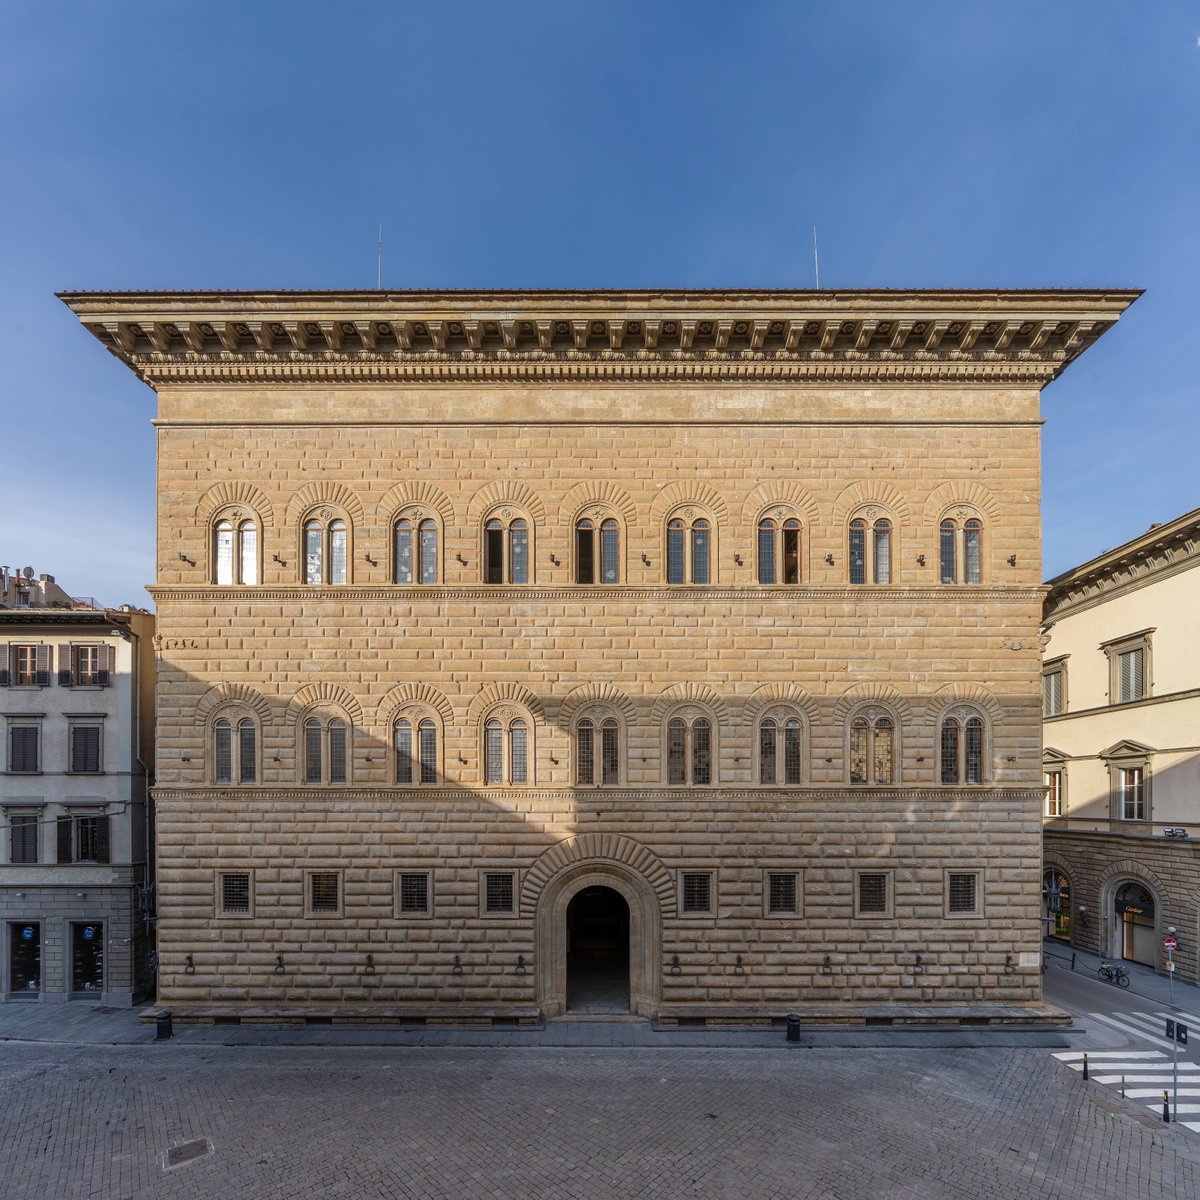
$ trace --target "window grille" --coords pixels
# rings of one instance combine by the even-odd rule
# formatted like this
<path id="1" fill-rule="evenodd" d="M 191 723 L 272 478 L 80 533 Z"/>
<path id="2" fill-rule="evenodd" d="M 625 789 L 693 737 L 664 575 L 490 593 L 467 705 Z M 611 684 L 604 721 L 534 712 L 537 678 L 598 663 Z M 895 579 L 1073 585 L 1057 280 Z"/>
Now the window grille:
<path id="1" fill-rule="evenodd" d="M 71 730 L 71 771 L 75 773 L 98 773 L 100 769 L 100 727 L 96 725 L 72 725 Z"/>
<path id="2" fill-rule="evenodd" d="M 968 584 L 979 584 L 981 580 L 982 525 L 978 520 L 972 519 L 966 522 L 964 528 L 964 582 Z"/>
<path id="3" fill-rule="evenodd" d="M 226 873 L 221 876 L 222 892 L 222 912 L 227 913 L 248 913 L 250 909 L 250 875 L 246 873 Z"/>
<path id="4" fill-rule="evenodd" d="M 14 864 L 29 864 L 38 862 L 38 827 L 39 819 L 36 814 L 15 814 L 10 817 L 10 861 Z"/>
<path id="5" fill-rule="evenodd" d="M 395 767 L 395 779 L 398 784 L 412 784 L 414 777 L 413 741 L 411 723 L 406 720 L 401 720 L 396 723 L 394 731 Z"/>
<path id="6" fill-rule="evenodd" d="M 969 784 L 983 784 L 983 758 L 984 728 L 982 718 L 972 717 L 966 721 L 964 731 L 964 783 Z"/>
<path id="7" fill-rule="evenodd" d="M 336 519 L 329 527 L 330 553 L 330 584 L 345 584 L 347 580 L 347 530 L 345 522 Z"/>
<path id="8" fill-rule="evenodd" d="M 710 567 L 709 563 L 710 545 L 710 526 L 706 520 L 698 520 L 693 523 L 692 530 L 692 555 L 693 561 L 692 582 L 696 584 L 708 584 L 710 580 Z"/>
<path id="9" fill-rule="evenodd" d="M 891 580 L 891 523 L 885 519 L 880 519 L 875 522 L 874 533 L 874 544 L 875 564 L 874 583 L 879 584 L 889 584 Z"/>
<path id="10" fill-rule="evenodd" d="M 238 725 L 239 767 L 239 783 L 248 784 L 256 782 L 257 774 L 257 746 L 256 727 L 253 721 L 247 718 L 240 721 Z"/>
<path id="11" fill-rule="evenodd" d="M 222 586 L 234 584 L 233 527 L 229 521 L 221 521 L 216 525 L 215 540 L 216 584 Z"/>
<path id="12" fill-rule="evenodd" d="M 418 529 L 420 553 L 420 580 L 423 585 L 433 585 L 437 583 L 438 564 L 437 533 L 436 523 L 430 519 L 420 521 Z"/>
<path id="13" fill-rule="evenodd" d="M 518 719 L 513 721 L 510 727 L 511 749 L 511 782 L 515 784 L 522 784 L 528 782 L 527 728 L 524 721 Z"/>
<path id="14" fill-rule="evenodd" d="M 772 585 L 776 583 L 775 548 L 775 522 L 769 519 L 763 519 L 758 525 L 758 547 L 759 583 L 765 585 Z"/>
<path id="15" fill-rule="evenodd" d="M 940 531 L 940 579 L 942 584 L 954 584 L 956 580 L 955 548 L 956 528 L 954 521 L 948 519 L 941 522 Z"/>
<path id="16" fill-rule="evenodd" d="M 510 873 L 488 873 L 485 879 L 485 908 L 488 913 L 511 913 L 514 907 L 514 876 Z"/>
<path id="17" fill-rule="evenodd" d="M 429 913 L 429 876 L 424 873 L 401 873 L 400 878 L 400 912 L 405 913 Z"/>
<path id="18" fill-rule="evenodd" d="M 972 914 L 977 911 L 977 875 L 973 872 L 950 872 L 948 884 L 948 912 L 955 915 Z"/>
<path id="19" fill-rule="evenodd" d="M 668 728 L 668 784 L 686 784 L 686 739 L 687 731 L 685 722 L 679 718 L 675 718 L 670 721 Z"/>
<path id="20" fill-rule="evenodd" d="M 309 720 L 305 726 L 305 783 L 322 783 L 322 729 L 320 723 L 315 720 Z"/>
<path id="21" fill-rule="evenodd" d="M 683 898 L 682 909 L 684 913 L 707 913 L 711 911 L 711 901 L 712 879 L 708 872 L 685 872 L 682 877 L 682 886 Z"/>
<path id="22" fill-rule="evenodd" d="M 958 756 L 959 728 L 958 721 L 952 718 L 948 718 L 942 723 L 941 740 L 941 783 L 946 784 L 954 784 L 958 782 L 959 767 Z"/>
<path id="23" fill-rule="evenodd" d="M 799 522 L 793 519 L 784 521 L 782 536 L 782 582 L 786 585 L 794 585 L 800 583 L 800 539 L 801 535 Z"/>
<path id="24" fill-rule="evenodd" d="M 414 548 L 412 523 L 407 520 L 401 520 L 395 523 L 394 532 L 394 576 L 396 584 L 411 584 L 414 580 Z"/>
<path id="25" fill-rule="evenodd" d="M 776 722 L 770 718 L 763 721 L 760 727 L 760 784 L 775 784 L 777 780 L 776 757 Z"/>
<path id="26" fill-rule="evenodd" d="M 693 759 L 692 782 L 698 785 L 706 785 L 711 783 L 712 774 L 711 755 L 711 726 L 706 718 L 698 718 L 692 724 L 693 748 Z"/>
<path id="27" fill-rule="evenodd" d="M 866 522 L 861 519 L 856 519 L 850 522 L 849 533 L 849 561 L 850 583 L 856 585 L 866 584 Z"/>
<path id="28" fill-rule="evenodd" d="M 797 876 L 793 873 L 769 873 L 769 884 L 768 911 L 773 914 L 778 913 L 796 913 L 798 908 Z"/>
<path id="29" fill-rule="evenodd" d="M 503 728 L 499 720 L 490 720 L 485 727 L 485 783 L 492 784 L 501 783 L 503 778 L 502 767 Z"/>
<path id="30" fill-rule="evenodd" d="M 318 521 L 313 520 L 306 523 L 304 540 L 305 544 L 305 583 L 310 585 L 323 583 L 323 537 L 321 525 Z"/>
<path id="31" fill-rule="evenodd" d="M 861 872 L 858 877 L 858 913 L 868 915 L 886 914 L 888 910 L 888 877 L 886 873 L 878 872 Z"/>
<path id="32" fill-rule="evenodd" d="M 310 910 L 314 913 L 337 913 L 340 908 L 340 878 L 337 872 L 312 872 L 309 878 L 310 886 Z"/>
<path id="33" fill-rule="evenodd" d="M 332 720 L 329 725 L 328 731 L 329 739 L 329 761 L 330 765 L 329 778 L 330 783 L 345 783 L 347 779 L 348 768 L 347 749 L 347 731 L 344 722 L 337 720 Z"/>
<path id="34" fill-rule="evenodd" d="M 601 783 L 605 785 L 617 785 L 620 779 L 619 736 L 618 722 L 610 717 L 604 721 L 601 732 L 602 742 Z"/>
<path id="35" fill-rule="evenodd" d="M 432 720 L 427 719 L 420 722 L 418 734 L 420 757 L 420 783 L 425 784 L 435 783 L 437 778 L 437 750 L 436 727 Z"/>
<path id="36" fill-rule="evenodd" d="M 784 725 L 784 747 L 785 783 L 798 786 L 802 781 L 802 726 L 798 720 L 790 719 Z"/>
<path id="37" fill-rule="evenodd" d="M 685 580 L 684 555 L 684 524 L 682 520 L 676 519 L 669 522 L 667 537 L 667 575 L 669 584 L 682 584 Z"/>
<path id="38" fill-rule="evenodd" d="M 257 527 L 253 522 L 242 522 L 239 528 L 240 554 L 240 582 L 244 585 L 256 585 L 258 576 Z"/>
<path id="39" fill-rule="evenodd" d="M 230 720 L 222 718 L 215 723 L 214 732 L 214 750 L 215 754 L 214 777 L 217 784 L 232 784 L 232 733 Z"/>
<path id="40" fill-rule="evenodd" d="M 510 527 L 510 546 L 511 582 L 515 584 L 524 584 L 528 582 L 528 532 L 526 523 L 522 520 L 514 520 Z"/>
<path id="41" fill-rule="evenodd" d="M 602 522 L 600 531 L 601 553 L 601 580 L 606 585 L 616 584 L 619 580 L 619 526 L 617 520 L 607 519 Z"/>
<path id="42" fill-rule="evenodd" d="M 581 784 L 592 784 L 594 780 L 594 727 L 591 720 L 584 719 L 578 723 L 576 737 L 577 782 Z"/>

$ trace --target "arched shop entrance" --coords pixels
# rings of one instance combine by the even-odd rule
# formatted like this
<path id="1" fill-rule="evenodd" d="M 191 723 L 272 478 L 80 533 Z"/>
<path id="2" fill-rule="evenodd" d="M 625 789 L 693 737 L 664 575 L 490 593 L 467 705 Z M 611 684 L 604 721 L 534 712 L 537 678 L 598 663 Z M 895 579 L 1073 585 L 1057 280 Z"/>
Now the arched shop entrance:
<path id="1" fill-rule="evenodd" d="M 1047 867 L 1043 872 L 1042 895 L 1042 907 L 1043 931 L 1045 936 L 1070 941 L 1072 913 L 1071 904 L 1071 888 L 1069 878 L 1061 871 L 1054 867 Z"/>
<path id="2" fill-rule="evenodd" d="M 1117 951 L 1123 959 L 1156 968 L 1158 956 L 1154 896 L 1142 883 L 1131 880 L 1120 884 L 1115 893 L 1115 929 L 1118 942 Z"/>

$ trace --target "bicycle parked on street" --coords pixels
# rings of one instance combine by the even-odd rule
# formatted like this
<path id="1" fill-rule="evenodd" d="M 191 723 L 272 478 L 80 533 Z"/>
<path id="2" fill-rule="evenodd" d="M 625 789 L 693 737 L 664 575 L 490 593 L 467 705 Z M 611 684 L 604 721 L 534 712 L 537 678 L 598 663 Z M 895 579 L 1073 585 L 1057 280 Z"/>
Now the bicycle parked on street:
<path id="1" fill-rule="evenodd" d="M 1098 977 L 1116 986 L 1126 988 L 1130 987 L 1130 978 L 1128 972 L 1118 964 L 1110 964 L 1101 962 L 1097 972 Z"/>

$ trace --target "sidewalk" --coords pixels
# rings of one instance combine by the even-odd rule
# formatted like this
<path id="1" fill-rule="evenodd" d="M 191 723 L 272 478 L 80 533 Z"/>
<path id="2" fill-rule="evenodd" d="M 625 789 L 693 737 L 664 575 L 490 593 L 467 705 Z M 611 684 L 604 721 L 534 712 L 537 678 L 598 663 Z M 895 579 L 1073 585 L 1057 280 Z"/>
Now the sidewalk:
<path id="1" fill-rule="evenodd" d="M 1172 985 L 1167 976 L 1157 974 L 1153 969 L 1130 962 L 1120 961 L 1131 979 L 1130 988 L 1122 990 L 1166 1006 L 1187 1010 L 1200 1015 L 1200 989 L 1194 984 L 1177 977 Z M 1095 978 L 1101 959 L 1092 953 L 1068 946 L 1056 940 L 1045 940 L 1042 949 L 1048 960 L 1053 959 L 1057 965 L 1070 969 L 1074 958 L 1074 972 Z M 1114 960 L 1105 958 L 1110 965 Z"/>
<path id="2" fill-rule="evenodd" d="M 314 1026 L 310 1027 L 175 1025 L 170 1044 L 239 1047 L 392 1046 L 396 1047 L 655 1048 L 772 1049 L 789 1048 L 784 1028 L 731 1029 L 661 1028 L 650 1022 L 554 1021 L 531 1027 L 455 1028 L 412 1026 Z M 138 1022 L 141 1008 L 115 1009 L 77 1004 L 17 1003 L 0 1004 L 0 1042 L 33 1042 L 79 1045 L 147 1045 L 157 1041 L 156 1027 Z M 901 1028 L 815 1028 L 802 1030 L 802 1041 L 790 1048 L 882 1048 L 901 1049 L 966 1048 L 1061 1048 L 1069 1045 L 1065 1030 L 1034 1030 L 1001 1027 Z"/>

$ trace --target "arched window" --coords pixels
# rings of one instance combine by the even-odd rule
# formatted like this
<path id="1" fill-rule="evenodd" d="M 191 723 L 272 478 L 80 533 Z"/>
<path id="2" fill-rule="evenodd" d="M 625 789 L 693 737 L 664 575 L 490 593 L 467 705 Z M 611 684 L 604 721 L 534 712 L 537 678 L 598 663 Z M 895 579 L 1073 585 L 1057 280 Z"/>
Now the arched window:
<path id="1" fill-rule="evenodd" d="M 258 529 L 255 520 L 237 518 L 237 516 L 220 518 L 214 526 L 213 545 L 214 580 L 217 585 L 224 586 L 237 584 L 249 586 L 256 585 L 258 581 Z"/>
<path id="2" fill-rule="evenodd" d="M 978 713 L 968 709 L 957 709 L 943 717 L 940 730 L 940 780 L 942 784 L 980 784 L 984 782 L 985 746 L 985 722 Z"/>
<path id="3" fill-rule="evenodd" d="M 707 517 L 696 515 L 689 510 L 684 514 L 674 516 L 667 522 L 667 584 L 708 584 L 713 582 L 713 537 L 714 525 Z"/>
<path id="4" fill-rule="evenodd" d="M 530 523 L 522 516 L 493 516 L 486 521 L 484 527 L 483 564 L 484 582 L 490 584 L 525 584 L 530 582 L 531 549 L 530 544 Z"/>
<path id="5" fill-rule="evenodd" d="M 1047 936 L 1069 940 L 1071 935 L 1071 887 L 1069 878 L 1055 867 L 1046 867 L 1043 872 L 1042 892 L 1043 900 L 1043 917 Z"/>
<path id="6" fill-rule="evenodd" d="M 438 778 L 438 748 L 437 725 L 432 717 L 400 717 L 395 723 L 393 732 L 395 783 L 408 785 L 436 783 Z"/>
<path id="7" fill-rule="evenodd" d="M 321 514 L 309 517 L 304 523 L 303 536 L 303 560 L 304 582 L 308 584 L 324 584 L 343 585 L 349 583 L 349 532 L 347 523 L 342 517 Z"/>
<path id="8" fill-rule="evenodd" d="M 348 782 L 349 772 L 349 728 L 347 722 L 339 716 L 324 717 L 312 715 L 303 722 L 303 779 L 306 784 L 343 784 Z"/>
<path id="9" fill-rule="evenodd" d="M 409 517 L 405 516 L 394 522 L 393 530 L 394 582 L 398 584 L 415 584 L 430 585 L 437 584 L 439 579 L 438 546 L 438 526 L 436 521 L 428 517 Z"/>
<path id="10" fill-rule="evenodd" d="M 530 735 L 530 723 L 525 715 L 509 710 L 499 710 L 484 721 L 484 783 L 490 785 L 520 785 L 532 783 L 532 749 Z"/>
<path id="11" fill-rule="evenodd" d="M 576 783 L 583 786 L 618 786 L 621 782 L 621 732 L 620 723 L 615 716 L 597 712 L 580 717 L 575 726 L 575 773 Z"/>
<path id="12" fill-rule="evenodd" d="M 597 520 L 581 517 L 575 523 L 575 582 L 581 584 L 615 584 L 619 581 L 620 526 L 616 518 L 606 517 Z"/>
<path id="13" fill-rule="evenodd" d="M 852 784 L 888 785 L 895 783 L 896 745 L 894 718 L 884 710 L 869 708 L 858 712 L 851 719 L 849 730 L 849 779 Z"/>
<path id="14" fill-rule="evenodd" d="M 715 750 L 713 742 L 713 725 L 709 716 L 689 711 L 673 715 L 667 724 L 666 742 L 667 783 L 671 785 L 709 785 L 715 782 Z"/>
<path id="15" fill-rule="evenodd" d="M 944 584 L 979 584 L 981 580 L 982 540 L 982 522 L 978 517 L 955 518 L 947 516 L 941 522 L 939 528 L 939 557 L 940 581 Z"/>
<path id="16" fill-rule="evenodd" d="M 257 727 L 255 721 L 249 717 L 221 717 L 213 725 L 213 777 L 216 784 L 252 784 L 258 782 Z"/>
<path id="17" fill-rule="evenodd" d="M 892 580 L 893 536 L 892 523 L 887 517 L 875 515 L 870 511 L 851 520 L 849 528 L 849 560 L 851 584 L 890 584 Z"/>
<path id="18" fill-rule="evenodd" d="M 803 759 L 804 725 L 797 713 L 787 709 L 774 709 L 760 717 L 757 740 L 758 760 L 757 782 L 762 785 L 800 785 L 803 781 Z"/>
<path id="19" fill-rule="evenodd" d="M 796 517 L 763 517 L 758 523 L 758 582 L 765 585 L 784 584 L 798 584 L 800 580 L 801 523 Z"/>

